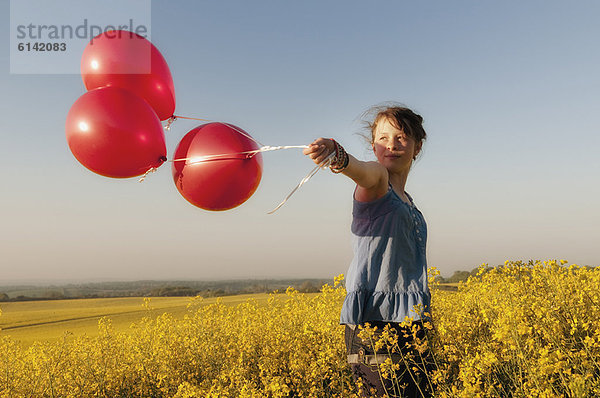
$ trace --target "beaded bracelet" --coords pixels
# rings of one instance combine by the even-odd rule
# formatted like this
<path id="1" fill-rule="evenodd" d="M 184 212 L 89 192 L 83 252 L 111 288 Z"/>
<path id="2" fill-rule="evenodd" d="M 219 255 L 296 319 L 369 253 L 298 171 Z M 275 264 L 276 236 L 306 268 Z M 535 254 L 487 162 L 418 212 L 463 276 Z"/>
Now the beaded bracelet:
<path id="1" fill-rule="evenodd" d="M 349 157 L 347 153 L 341 145 L 333 139 L 331 139 L 334 144 L 335 148 L 335 155 L 330 165 L 330 170 L 334 173 L 340 173 L 347 168 L 349 161 Z"/>

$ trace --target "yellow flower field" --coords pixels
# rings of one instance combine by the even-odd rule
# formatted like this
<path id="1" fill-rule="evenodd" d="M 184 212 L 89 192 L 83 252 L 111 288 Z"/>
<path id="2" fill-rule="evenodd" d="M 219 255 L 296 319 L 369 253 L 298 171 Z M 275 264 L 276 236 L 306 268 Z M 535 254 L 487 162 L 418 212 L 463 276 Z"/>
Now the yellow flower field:
<path id="1" fill-rule="evenodd" d="M 492 397 L 600 397 L 600 269 L 565 265 L 566 261 L 508 262 L 504 266 L 491 269 L 481 267 L 478 277 L 470 279 L 460 287 L 457 295 L 440 292 L 434 295 L 433 311 L 434 318 L 431 342 L 438 370 L 433 376 L 436 382 L 439 396 Z"/>
<path id="2" fill-rule="evenodd" d="M 190 301 L 190 297 L 152 297 L 152 311 L 150 312 L 141 304 L 145 301 L 143 297 L 121 297 L 119 298 L 95 298 L 56 300 L 4 302 L 0 303 L 0 307 L 3 311 L 0 321 L 0 327 L 4 334 L 18 341 L 20 346 L 25 347 L 32 345 L 35 341 L 56 342 L 63 338 L 66 331 L 74 336 L 84 335 L 93 336 L 98 336 L 98 321 L 104 317 L 110 318 L 113 330 L 119 332 L 125 332 L 130 330 L 130 325 L 145 317 L 168 313 L 177 319 L 182 319 L 185 314 L 189 314 L 188 305 Z M 222 303 L 228 305 L 236 305 L 246 302 L 248 298 L 252 298 L 263 304 L 267 302 L 269 295 L 264 293 L 257 294 L 242 294 L 222 297 Z M 216 302 L 216 298 L 211 297 L 202 301 L 202 305 L 209 305 Z"/>
<path id="3" fill-rule="evenodd" d="M 221 301 L 205 306 L 200 298 L 191 300 L 186 315 L 177 317 L 167 313 L 157 316 L 148 316 L 125 332 L 114 330 L 108 317 L 100 320 L 98 337 L 65 336 L 61 341 L 37 343 L 25 348 L 0 331 L 0 397 L 356 397 L 356 391 L 346 361 L 342 326 L 337 324 L 345 292 L 339 276 L 331 286 L 325 285 L 319 294 L 306 295 L 290 289 L 283 295 L 271 295 L 266 304 L 250 299 L 238 305 L 227 305 Z M 490 269 L 481 266 L 479 275 L 460 285 L 457 293 L 435 289 L 435 274 L 432 278 L 432 323 L 425 324 L 430 330 L 420 346 L 430 348 L 434 369 L 429 375 L 430 382 L 439 397 L 600 397 L 600 270 L 549 262 L 507 262 L 504 266 Z M 397 350 L 392 335 L 372 344 L 387 344 L 391 351 Z M 381 364 L 383 377 L 394 364 Z M 365 328 L 364 335 L 368 338 L 370 330 Z M 417 372 L 419 363 L 410 366 Z M 153 307 L 150 299 L 145 306 Z"/>

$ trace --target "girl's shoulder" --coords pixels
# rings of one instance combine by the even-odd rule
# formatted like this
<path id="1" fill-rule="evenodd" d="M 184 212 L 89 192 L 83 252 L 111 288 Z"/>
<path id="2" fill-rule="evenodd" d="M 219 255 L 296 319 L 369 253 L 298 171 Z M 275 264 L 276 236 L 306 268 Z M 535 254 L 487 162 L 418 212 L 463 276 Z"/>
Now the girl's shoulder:
<path id="1" fill-rule="evenodd" d="M 389 180 L 389 176 L 386 169 L 382 167 L 386 171 L 381 173 L 381 177 L 376 184 L 372 187 L 367 188 L 356 185 L 353 197 L 355 201 L 367 203 L 375 201 L 383 197 L 388 193 L 390 189 Z"/>

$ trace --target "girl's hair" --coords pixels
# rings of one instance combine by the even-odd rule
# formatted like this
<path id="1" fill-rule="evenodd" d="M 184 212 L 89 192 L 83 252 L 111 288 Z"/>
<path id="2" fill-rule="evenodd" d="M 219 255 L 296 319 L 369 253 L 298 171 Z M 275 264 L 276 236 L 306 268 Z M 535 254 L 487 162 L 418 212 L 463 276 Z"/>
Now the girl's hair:
<path id="1" fill-rule="evenodd" d="M 376 129 L 379 123 L 384 120 L 388 120 L 395 127 L 403 131 L 408 136 L 414 139 L 417 143 L 421 143 L 426 139 L 427 135 L 422 125 L 424 119 L 409 108 L 393 103 L 386 103 L 381 105 L 377 105 L 371 108 L 362 115 L 367 128 L 370 132 L 370 143 L 373 144 Z"/>

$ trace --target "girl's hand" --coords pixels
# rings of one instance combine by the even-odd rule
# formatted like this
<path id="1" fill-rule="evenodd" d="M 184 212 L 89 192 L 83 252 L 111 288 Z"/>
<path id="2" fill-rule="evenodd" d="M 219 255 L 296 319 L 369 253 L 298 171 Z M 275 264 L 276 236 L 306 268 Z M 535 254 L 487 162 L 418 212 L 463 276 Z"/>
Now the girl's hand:
<path id="1" fill-rule="evenodd" d="M 378 162 L 366 162 L 358 160 L 348 153 L 349 159 L 347 167 L 340 173 L 352 179 L 357 184 L 357 188 L 355 192 L 355 198 L 362 202 L 367 202 L 378 199 L 386 194 L 388 190 L 388 179 L 389 177 L 387 169 Z M 322 164 L 327 157 L 336 150 L 334 141 L 326 138 L 318 138 L 305 149 L 304 148 L 303 153 L 308 156 L 318 165 Z"/>
<path id="2" fill-rule="evenodd" d="M 331 153 L 335 152 L 335 145 L 331 139 L 319 138 L 309 145 L 309 147 L 303 150 L 303 153 L 308 156 L 318 165 L 322 163 Z"/>

